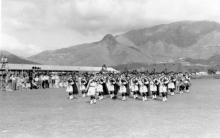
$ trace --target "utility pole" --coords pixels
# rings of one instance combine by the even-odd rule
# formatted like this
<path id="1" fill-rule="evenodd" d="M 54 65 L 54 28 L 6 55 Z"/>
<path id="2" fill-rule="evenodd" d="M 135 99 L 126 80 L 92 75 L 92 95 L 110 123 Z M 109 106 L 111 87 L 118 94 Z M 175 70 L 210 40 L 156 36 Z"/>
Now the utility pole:
<path id="1" fill-rule="evenodd" d="M 1 83 L 0 81 L 1 85 L 0 84 L 1 88 L 1 91 L 5 91 L 6 89 L 6 83 L 7 85 L 6 78 L 8 69 L 7 66 L 8 61 L 6 60 L 8 60 L 4 55 L 1 59 L 1 63 L 0 61 L 1 65 L 1 81 L 0 79 Z"/>

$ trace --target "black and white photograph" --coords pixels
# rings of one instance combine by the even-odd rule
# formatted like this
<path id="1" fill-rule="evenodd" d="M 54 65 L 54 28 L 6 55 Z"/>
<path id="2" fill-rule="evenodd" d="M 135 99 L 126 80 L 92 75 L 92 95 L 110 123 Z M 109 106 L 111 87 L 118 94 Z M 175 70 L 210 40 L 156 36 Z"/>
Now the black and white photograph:
<path id="1" fill-rule="evenodd" d="M 0 138 L 220 138 L 220 0 L 214 0 L 0 0 L 0 104 Z"/>

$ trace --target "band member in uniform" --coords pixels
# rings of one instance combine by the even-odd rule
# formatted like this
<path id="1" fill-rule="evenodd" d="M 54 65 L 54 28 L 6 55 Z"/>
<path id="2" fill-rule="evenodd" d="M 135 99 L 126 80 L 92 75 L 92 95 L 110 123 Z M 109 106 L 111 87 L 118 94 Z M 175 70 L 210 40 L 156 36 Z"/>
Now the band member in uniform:
<path id="1" fill-rule="evenodd" d="M 184 78 L 185 92 L 189 93 L 187 92 L 189 92 L 189 88 L 191 83 L 190 82 L 190 76 L 189 78 L 188 74 L 185 74 Z"/>
<path id="2" fill-rule="evenodd" d="M 88 92 L 87 95 L 90 96 L 90 104 L 92 104 L 96 103 L 96 96 L 95 98 L 96 90 L 96 85 L 97 85 L 95 80 L 94 77 L 90 79 L 88 84 L 87 87 Z"/>
<path id="3" fill-rule="evenodd" d="M 99 100 L 102 100 L 104 98 L 103 95 L 103 84 L 104 82 L 103 78 L 99 78 L 101 79 L 98 79 L 96 87 L 96 91 L 98 94 Z"/>
<path id="4" fill-rule="evenodd" d="M 181 78 L 178 83 L 179 85 L 179 93 L 182 94 L 184 92 L 185 86 L 183 79 Z"/>
<path id="5" fill-rule="evenodd" d="M 174 95 L 175 87 L 174 83 L 174 79 L 171 75 L 171 77 L 168 84 L 168 89 L 172 96 Z"/>
<path id="6" fill-rule="evenodd" d="M 148 78 L 144 78 L 143 81 L 145 82 L 143 82 L 146 87 L 147 87 L 147 91 L 146 96 L 149 96 L 150 94 L 149 90 L 150 92 L 150 82 Z"/>
<path id="7" fill-rule="evenodd" d="M 72 80 L 73 79 L 69 79 L 68 82 L 68 84 L 66 88 L 66 93 L 67 91 L 69 95 L 69 99 L 72 100 L 74 98 L 73 93 Z"/>
<path id="8" fill-rule="evenodd" d="M 86 87 L 87 82 L 85 78 L 83 77 L 80 81 L 80 90 L 82 94 L 82 97 L 85 97 L 86 95 L 86 89 L 87 85 Z"/>
<path id="9" fill-rule="evenodd" d="M 160 83 L 160 88 L 159 86 L 160 90 L 159 90 L 162 96 L 162 101 L 167 101 L 167 88 L 165 84 L 166 80 L 162 80 Z"/>
<path id="10" fill-rule="evenodd" d="M 157 93 L 156 95 L 157 90 L 156 81 L 155 83 L 156 79 L 155 81 L 151 80 L 150 83 L 150 89 L 152 93 L 152 99 L 156 99 L 157 97 Z"/>
<path id="11" fill-rule="evenodd" d="M 101 79 L 102 81 L 103 91 L 102 95 L 108 95 L 109 94 L 107 85 L 105 76 L 104 75 Z"/>
<path id="12" fill-rule="evenodd" d="M 108 85 L 108 89 L 110 96 L 110 98 L 113 99 L 113 98 L 115 95 L 114 96 L 115 87 L 116 86 L 114 86 L 116 82 L 114 78 L 110 78 L 109 80 L 108 78 L 107 87 Z"/>
<path id="13" fill-rule="evenodd" d="M 132 80 L 131 78 L 131 85 L 130 85 L 132 93 L 133 93 L 133 98 L 136 99 L 138 98 L 138 90 L 139 92 L 138 83 L 138 79 L 137 78 L 133 78 Z"/>
<path id="14" fill-rule="evenodd" d="M 76 96 L 78 95 L 78 91 L 76 78 L 74 78 L 71 84 L 72 84 L 73 90 L 73 94 L 74 98 L 78 98 Z"/>
<path id="15" fill-rule="evenodd" d="M 139 80 L 140 90 L 139 89 L 141 96 L 142 94 L 142 100 L 145 101 L 147 100 L 147 94 L 148 90 L 146 85 L 143 83 L 145 83 L 144 79 L 141 79 Z"/>
<path id="16" fill-rule="evenodd" d="M 174 94 L 177 90 L 177 78 L 176 74 L 173 74 L 171 78 L 173 83 L 174 83 Z"/>
<path id="17" fill-rule="evenodd" d="M 116 77 L 116 83 L 114 85 L 114 95 L 113 99 L 117 99 L 117 95 L 120 90 L 120 78 L 118 77 Z"/>
<path id="18" fill-rule="evenodd" d="M 157 76 L 154 80 L 154 82 L 156 86 L 157 89 L 156 94 L 158 96 L 160 96 L 159 88 L 160 86 L 159 78 Z"/>
<path id="19" fill-rule="evenodd" d="M 164 76 L 163 81 L 164 84 L 166 88 L 166 92 L 168 92 L 168 86 L 169 80 L 167 76 Z"/>
<path id="20" fill-rule="evenodd" d="M 125 99 L 126 101 L 126 88 L 127 80 L 123 77 L 124 78 L 120 78 L 119 83 L 120 88 L 119 91 L 121 93 L 123 102 Z"/>

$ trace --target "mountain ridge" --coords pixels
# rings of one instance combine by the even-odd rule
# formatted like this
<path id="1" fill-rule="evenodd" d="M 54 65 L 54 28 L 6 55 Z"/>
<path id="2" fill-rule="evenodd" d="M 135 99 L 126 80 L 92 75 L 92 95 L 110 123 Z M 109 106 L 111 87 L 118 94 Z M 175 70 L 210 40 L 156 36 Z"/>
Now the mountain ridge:
<path id="1" fill-rule="evenodd" d="M 0 59 L 3 57 L 7 57 L 8 63 L 19 64 L 40 64 L 32 61 L 30 61 L 28 60 L 20 57 L 5 50 L 0 50 Z"/>
<path id="2" fill-rule="evenodd" d="M 173 62 L 177 59 L 180 58 L 205 59 L 204 60 L 209 58 L 220 53 L 220 24 L 216 22 L 206 21 L 184 21 L 182 22 L 176 22 L 168 24 L 163 24 L 145 28 L 135 30 L 131 30 L 127 32 L 115 36 L 111 34 L 107 34 L 100 40 L 95 42 L 76 45 L 65 48 L 40 53 L 36 55 L 29 57 L 28 59 L 44 64 L 72 65 L 79 65 L 100 66 L 103 64 L 112 65 L 112 66 L 116 65 L 136 62 L 145 63 Z"/>

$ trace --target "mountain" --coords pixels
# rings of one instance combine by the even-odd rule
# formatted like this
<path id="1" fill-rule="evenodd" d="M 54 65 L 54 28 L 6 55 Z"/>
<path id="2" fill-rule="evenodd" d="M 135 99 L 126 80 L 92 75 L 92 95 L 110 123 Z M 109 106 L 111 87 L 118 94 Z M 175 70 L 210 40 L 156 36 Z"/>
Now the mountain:
<path id="1" fill-rule="evenodd" d="M 123 39 L 127 39 L 131 43 L 139 47 L 142 51 L 146 51 L 147 54 L 152 56 L 155 62 L 160 62 L 173 61 L 179 58 L 186 58 L 188 57 L 198 59 L 206 59 L 216 54 L 220 54 L 220 24 L 213 22 L 202 21 L 196 22 L 185 21 L 183 22 L 177 22 L 169 24 L 162 25 L 158 25 L 153 27 L 137 30 L 133 30 L 126 33 L 121 36 Z"/>
<path id="2" fill-rule="evenodd" d="M 142 62 L 143 60 L 147 62 L 151 62 L 150 58 L 143 52 L 139 49 L 134 46 L 131 46 L 119 43 L 113 35 L 109 34 L 107 34 L 101 41 L 85 44 L 74 46 L 68 48 L 64 48 L 52 51 L 46 51 L 34 56 L 30 57 L 31 60 L 34 61 L 45 64 L 49 64 L 70 65 L 83 65 L 88 66 L 86 65 L 95 66 L 100 66 L 104 64 L 110 65 L 114 65 L 122 63 L 135 62 Z"/>
<path id="3" fill-rule="evenodd" d="M 184 61 L 190 63 L 190 64 L 194 64 L 209 65 L 220 65 L 220 54 L 216 54 L 218 55 L 214 55 L 207 59 L 199 59 L 185 58 Z"/>
<path id="4" fill-rule="evenodd" d="M 208 61 L 209 64 L 215 64 L 213 65 L 217 64 L 215 65 L 220 65 L 220 54 L 216 55 L 215 55 L 209 58 Z"/>
<path id="5" fill-rule="evenodd" d="M 19 64 L 38 64 L 38 63 L 27 60 L 17 56 L 7 51 L 3 50 L 1 50 L 0 53 L 0 59 L 3 57 L 7 57 L 8 61 L 7 59 L 8 63 Z"/>
<path id="6" fill-rule="evenodd" d="M 29 58 L 30 60 L 41 63 L 46 64 L 73 65 L 80 65 L 101 66 L 102 64 L 113 65 L 132 63 L 147 63 L 174 62 L 180 58 L 187 59 L 185 58 L 204 60 L 211 58 L 211 57 L 220 53 L 220 24 L 215 22 L 205 21 L 199 21 L 195 22 L 189 21 L 184 21 L 180 22 L 176 22 L 168 24 L 163 24 L 141 29 L 128 31 L 128 32 L 115 36 L 108 34 L 104 36 L 102 40 L 96 42 L 78 45 L 51 51 L 45 51 Z M 218 56 L 214 58 L 218 60 Z"/>
<path id="7" fill-rule="evenodd" d="M 184 70 L 192 71 L 196 69 L 202 71 L 207 70 L 207 67 L 210 68 L 214 66 L 215 67 L 219 69 L 220 69 L 220 53 L 219 55 L 215 55 L 207 59 L 193 59 L 191 58 L 179 59 L 174 62 L 170 63 L 161 63 L 153 64 L 139 63 L 135 63 L 121 64 L 114 66 L 114 68 L 121 71 L 132 70 L 147 71 L 151 72 L 155 69 L 156 72 L 161 72 L 167 70 L 167 71 L 171 71 Z"/>

